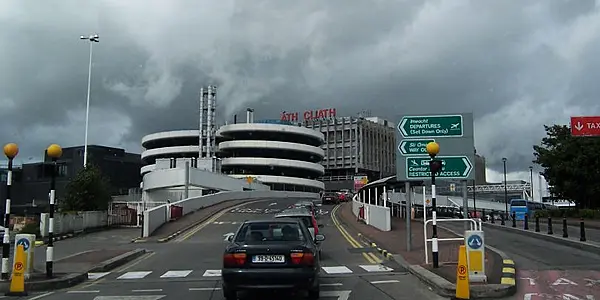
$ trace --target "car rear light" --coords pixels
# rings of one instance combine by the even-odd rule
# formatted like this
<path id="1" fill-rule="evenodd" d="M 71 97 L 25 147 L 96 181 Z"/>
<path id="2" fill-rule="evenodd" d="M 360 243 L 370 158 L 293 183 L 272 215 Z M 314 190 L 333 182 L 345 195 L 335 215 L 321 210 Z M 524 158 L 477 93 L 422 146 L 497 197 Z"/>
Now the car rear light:
<path id="1" fill-rule="evenodd" d="M 290 256 L 291 256 L 291 260 L 292 264 L 313 265 L 314 263 L 314 257 L 313 253 L 309 252 L 292 252 Z"/>
<path id="2" fill-rule="evenodd" d="M 312 224 L 314 228 L 315 235 L 317 235 L 319 231 L 318 226 L 318 224 L 315 217 L 314 218 L 314 214 L 311 218 L 312 220 Z"/>
<path id="3" fill-rule="evenodd" d="M 226 253 L 223 258 L 224 267 L 225 266 L 241 266 L 245 264 L 246 260 L 246 254 L 244 253 Z"/>

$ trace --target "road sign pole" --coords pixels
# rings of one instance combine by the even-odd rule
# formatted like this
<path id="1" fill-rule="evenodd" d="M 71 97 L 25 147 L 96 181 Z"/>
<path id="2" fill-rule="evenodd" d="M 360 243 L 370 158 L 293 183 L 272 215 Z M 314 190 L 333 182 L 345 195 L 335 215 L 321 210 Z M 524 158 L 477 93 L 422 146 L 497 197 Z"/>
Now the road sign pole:
<path id="1" fill-rule="evenodd" d="M 406 235 L 407 251 L 410 252 L 412 247 L 412 242 L 411 219 L 412 215 L 411 211 L 412 205 L 411 200 L 412 197 L 410 191 L 410 182 L 406 180 L 405 184 L 405 188 L 406 208 Z"/>
<path id="2" fill-rule="evenodd" d="M 463 179 L 461 187 L 462 188 L 463 204 L 463 215 L 465 219 L 469 218 L 469 217 L 468 210 L 469 212 L 468 206 L 469 204 L 467 188 L 467 181 Z M 463 222 L 465 231 L 469 229 L 469 224 L 467 224 L 471 222 Z"/>

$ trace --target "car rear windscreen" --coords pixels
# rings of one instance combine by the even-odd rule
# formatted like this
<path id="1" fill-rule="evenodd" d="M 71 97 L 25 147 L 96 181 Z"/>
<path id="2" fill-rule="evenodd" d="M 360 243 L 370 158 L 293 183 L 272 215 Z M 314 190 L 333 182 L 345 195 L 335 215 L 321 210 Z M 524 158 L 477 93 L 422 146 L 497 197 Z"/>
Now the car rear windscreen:
<path id="1" fill-rule="evenodd" d="M 238 243 L 253 244 L 268 243 L 291 242 L 306 241 L 303 232 L 298 223 L 294 223 L 272 222 L 274 223 L 265 222 L 263 223 L 249 223 L 242 226 L 234 240 Z"/>

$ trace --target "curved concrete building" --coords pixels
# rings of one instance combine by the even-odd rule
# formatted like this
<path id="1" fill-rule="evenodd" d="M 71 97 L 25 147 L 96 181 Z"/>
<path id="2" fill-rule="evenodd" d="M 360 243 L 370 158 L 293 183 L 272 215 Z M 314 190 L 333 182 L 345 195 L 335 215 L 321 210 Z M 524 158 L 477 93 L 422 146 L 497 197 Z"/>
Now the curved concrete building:
<path id="1" fill-rule="evenodd" d="M 324 168 L 320 163 L 324 156 L 324 151 L 320 147 L 324 142 L 324 135 L 314 130 L 302 127 L 279 124 L 243 123 L 222 126 L 217 132 L 218 146 L 217 156 L 221 158 L 221 172 L 237 178 L 255 177 L 259 182 L 270 186 L 272 190 L 318 192 L 324 188 L 324 184 L 317 179 L 324 174 Z"/>
<path id="2" fill-rule="evenodd" d="M 142 176 L 154 170 L 156 161 L 158 159 L 185 158 L 199 158 L 199 130 L 179 130 L 177 131 L 171 131 L 155 133 L 147 135 L 142 138 L 142 146 L 145 150 L 141 153 L 141 158 L 145 166 L 142 167 L 140 172 Z"/>

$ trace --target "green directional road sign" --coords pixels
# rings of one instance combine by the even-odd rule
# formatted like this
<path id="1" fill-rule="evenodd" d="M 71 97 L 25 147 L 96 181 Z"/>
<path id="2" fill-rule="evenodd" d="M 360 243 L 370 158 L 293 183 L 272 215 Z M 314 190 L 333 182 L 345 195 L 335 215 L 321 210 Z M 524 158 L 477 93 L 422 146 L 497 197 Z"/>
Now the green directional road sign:
<path id="1" fill-rule="evenodd" d="M 404 116 L 398 125 L 398 129 L 404 138 L 433 137 L 463 137 L 463 119 L 461 115 L 437 115 L 435 116 Z"/>
<path id="2" fill-rule="evenodd" d="M 427 155 L 426 147 L 428 143 L 436 141 L 433 139 L 410 139 L 408 140 L 402 140 L 400 144 L 398 145 L 398 149 L 402 155 Z"/>
<path id="3" fill-rule="evenodd" d="M 435 158 L 442 161 L 443 166 L 441 171 L 436 174 L 436 178 L 457 179 L 465 179 L 469 177 L 469 175 L 473 168 L 472 164 L 467 156 L 441 156 Z M 430 161 L 430 157 L 406 157 L 406 179 L 417 179 L 430 178 L 431 174 L 429 165 Z"/>

